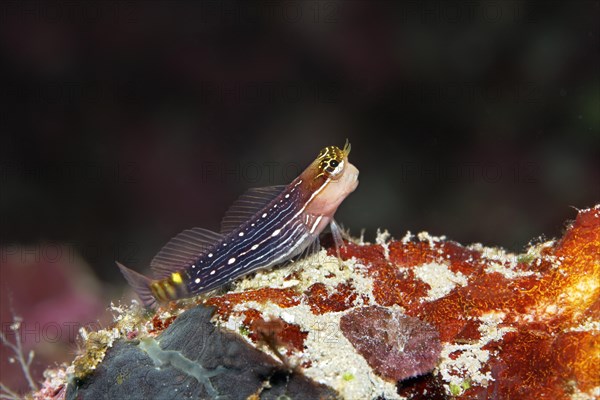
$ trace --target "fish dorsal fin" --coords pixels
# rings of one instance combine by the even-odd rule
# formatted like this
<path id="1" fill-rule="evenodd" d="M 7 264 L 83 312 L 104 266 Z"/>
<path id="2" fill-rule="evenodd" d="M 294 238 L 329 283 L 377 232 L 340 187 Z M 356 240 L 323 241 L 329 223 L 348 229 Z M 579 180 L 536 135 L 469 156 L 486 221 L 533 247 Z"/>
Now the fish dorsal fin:
<path id="1" fill-rule="evenodd" d="M 253 188 L 249 189 L 233 203 L 226 213 L 221 223 L 221 233 L 224 235 L 229 233 L 250 219 L 255 214 L 266 206 L 286 188 L 286 185 L 279 185 L 275 186 Z"/>
<path id="2" fill-rule="evenodd" d="M 223 239 L 223 235 L 201 228 L 192 228 L 182 232 L 170 240 L 157 254 L 151 262 L 151 268 L 156 279 L 160 279 L 168 277 L 174 272 L 190 266 L 203 254 L 217 243 Z"/>

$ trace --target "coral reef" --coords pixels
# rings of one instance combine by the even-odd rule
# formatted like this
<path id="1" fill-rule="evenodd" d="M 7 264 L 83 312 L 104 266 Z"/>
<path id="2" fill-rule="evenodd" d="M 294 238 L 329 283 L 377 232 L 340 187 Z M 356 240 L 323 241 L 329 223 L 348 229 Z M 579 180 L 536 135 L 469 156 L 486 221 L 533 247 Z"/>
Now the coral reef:
<path id="1" fill-rule="evenodd" d="M 580 211 L 561 239 L 533 244 L 520 256 L 478 244 L 466 246 L 424 233 L 394 241 L 386 232 L 380 234 L 372 245 L 361 239 L 346 243 L 338 258 L 325 237 L 323 251 L 289 265 L 257 273 L 234 283 L 227 293 L 172 303 L 148 317 L 136 306 L 118 307 L 115 325 L 100 335 L 113 338 L 100 347 L 106 354 L 101 362 L 96 346 L 79 359 L 94 360 L 66 370 L 73 379 L 68 398 L 93 398 L 92 393 L 119 388 L 155 396 L 168 393 L 173 398 L 235 396 L 231 389 L 263 399 L 278 394 L 303 393 L 302 398 L 387 399 L 538 399 L 600 399 L 600 206 Z M 409 367 L 408 353 L 424 363 L 415 368 Z M 383 367 L 383 360 L 394 360 L 393 366 Z M 213 317 L 205 306 L 215 307 Z"/>
<path id="2" fill-rule="evenodd" d="M 388 233 L 380 233 L 375 244 L 349 243 L 340 251 L 345 267 L 340 271 L 333 249 L 290 267 L 257 274 L 238 283 L 233 292 L 207 300 L 218 307 L 218 314 L 225 325 L 232 327 L 243 323 L 247 317 L 271 319 L 280 318 L 307 333 L 303 343 L 305 348 L 292 356 L 308 375 L 335 388 L 345 398 L 417 398 L 424 393 L 439 393 L 441 398 L 519 398 L 592 399 L 600 396 L 600 206 L 579 212 L 562 239 L 532 245 L 524 254 L 518 255 L 477 244 L 465 247 L 444 238 L 422 233 L 415 237 L 409 233 L 400 241 L 389 240 Z M 429 323 L 438 330 L 442 343 L 441 358 L 432 374 L 393 387 L 355 356 L 356 351 L 339 330 L 340 320 L 357 308 L 366 305 L 377 305 L 396 310 Z"/>

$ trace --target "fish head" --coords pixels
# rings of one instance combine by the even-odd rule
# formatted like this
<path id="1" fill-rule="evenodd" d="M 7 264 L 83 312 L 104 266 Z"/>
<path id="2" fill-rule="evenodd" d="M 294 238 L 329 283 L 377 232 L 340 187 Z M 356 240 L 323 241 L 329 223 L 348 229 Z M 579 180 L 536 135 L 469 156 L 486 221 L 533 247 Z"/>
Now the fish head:
<path id="1" fill-rule="evenodd" d="M 350 153 L 351 146 L 347 141 L 343 149 L 333 146 L 328 146 L 321 150 L 317 158 L 307 169 L 303 174 L 305 179 L 310 182 L 310 191 L 314 194 L 308 207 L 307 211 L 313 214 L 318 215 L 333 216 L 338 207 L 345 198 L 357 188 L 358 184 L 358 179 L 359 171 L 354 165 L 350 163 L 348 157 Z"/>

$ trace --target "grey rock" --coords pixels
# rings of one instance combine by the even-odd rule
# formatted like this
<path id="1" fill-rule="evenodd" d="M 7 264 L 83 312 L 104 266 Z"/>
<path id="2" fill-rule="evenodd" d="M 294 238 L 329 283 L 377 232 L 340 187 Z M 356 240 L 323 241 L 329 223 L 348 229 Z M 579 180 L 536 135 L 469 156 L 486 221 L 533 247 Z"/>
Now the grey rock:
<path id="1" fill-rule="evenodd" d="M 336 392 L 329 387 L 315 382 L 298 372 L 290 372 L 278 361 L 249 345 L 236 334 L 219 329 L 209 322 L 214 309 L 202 306 L 198 306 L 183 313 L 156 339 L 146 338 L 136 342 L 118 341 L 107 352 L 105 358 L 92 374 L 81 381 L 71 383 L 67 390 L 66 400 L 105 399 L 225 399 L 230 400 L 245 399 L 254 394 L 260 393 L 260 399 L 283 399 L 287 398 L 318 399 L 334 399 L 338 397 Z"/>

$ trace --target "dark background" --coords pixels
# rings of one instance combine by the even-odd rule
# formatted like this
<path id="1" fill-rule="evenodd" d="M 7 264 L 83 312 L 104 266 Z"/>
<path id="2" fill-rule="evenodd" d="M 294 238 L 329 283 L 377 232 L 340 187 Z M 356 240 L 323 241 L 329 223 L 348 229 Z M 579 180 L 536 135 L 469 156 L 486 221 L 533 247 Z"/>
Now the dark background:
<path id="1" fill-rule="evenodd" d="M 595 1 L 432 1 L 403 3 L 355 1 L 215 2 L 1 2 L 0 7 L 0 162 L 0 230 L 4 294 L 10 288 L 17 311 L 62 307 L 48 302 L 55 292 L 84 291 L 98 300 L 78 311 L 77 320 L 95 321 L 95 312 L 120 296 L 125 283 L 114 264 L 115 258 L 141 271 L 170 236 L 196 225 L 215 230 L 228 205 L 248 187 L 288 183 L 327 145 L 343 146 L 346 137 L 352 142 L 351 160 L 361 171 L 359 188 L 341 206 L 336 218 L 356 235 L 366 228 L 366 240 L 373 240 L 378 227 L 387 228 L 395 238 L 425 230 L 464 243 L 480 242 L 520 252 L 531 239 L 559 237 L 577 209 L 593 206 L 600 198 L 599 2 Z M 4 305 L 2 321 L 10 319 Z M 65 296 L 64 303 L 80 302 Z"/>

